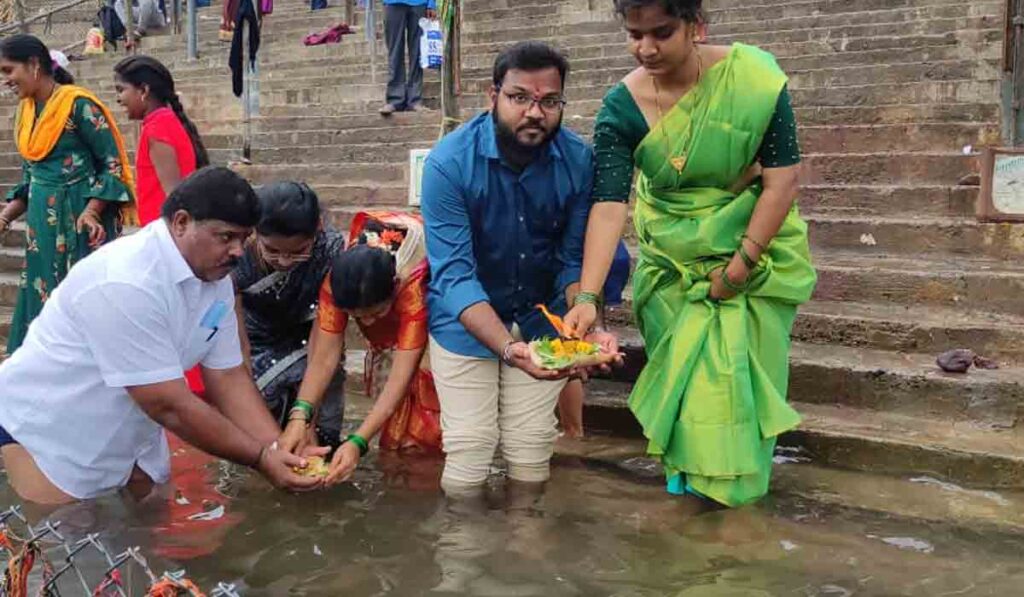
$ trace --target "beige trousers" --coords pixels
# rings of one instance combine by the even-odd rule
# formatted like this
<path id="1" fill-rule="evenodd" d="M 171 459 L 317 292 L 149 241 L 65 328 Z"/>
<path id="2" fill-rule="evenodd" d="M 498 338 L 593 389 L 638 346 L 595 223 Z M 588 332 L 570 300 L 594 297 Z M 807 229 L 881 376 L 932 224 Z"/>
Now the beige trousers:
<path id="1" fill-rule="evenodd" d="M 430 343 L 431 365 L 441 408 L 441 423 L 446 460 L 442 480 L 442 488 L 449 493 L 457 493 L 482 486 L 486 480 L 498 445 L 507 464 L 509 478 L 523 482 L 544 482 L 550 477 L 550 461 L 557 436 L 555 406 L 565 381 L 538 381 L 518 369 L 506 365 L 498 360 L 467 357 L 447 351 L 431 337 Z"/>

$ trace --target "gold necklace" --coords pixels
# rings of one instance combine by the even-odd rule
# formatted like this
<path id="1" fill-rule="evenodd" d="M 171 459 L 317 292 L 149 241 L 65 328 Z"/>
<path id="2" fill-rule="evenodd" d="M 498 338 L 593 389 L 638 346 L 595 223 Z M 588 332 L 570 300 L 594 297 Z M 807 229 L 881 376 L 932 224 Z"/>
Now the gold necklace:
<path id="1" fill-rule="evenodd" d="M 685 152 L 677 156 L 672 157 L 672 151 L 670 142 L 664 124 L 664 115 L 660 101 L 660 88 L 656 78 L 652 74 L 651 78 L 655 92 L 655 102 L 658 113 L 659 123 L 666 148 L 666 153 L 670 156 L 669 161 L 679 175 L 681 174 L 686 164 L 687 156 Z M 701 82 L 703 71 L 703 63 L 701 53 L 695 45 L 694 51 L 697 56 L 697 66 L 698 68 L 696 81 L 687 92 L 697 87 Z"/>

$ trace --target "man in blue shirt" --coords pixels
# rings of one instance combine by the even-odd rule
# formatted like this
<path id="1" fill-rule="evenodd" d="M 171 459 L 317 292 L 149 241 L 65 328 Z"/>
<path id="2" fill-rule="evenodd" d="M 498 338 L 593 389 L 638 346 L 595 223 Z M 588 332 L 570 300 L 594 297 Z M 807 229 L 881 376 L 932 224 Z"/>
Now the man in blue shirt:
<path id="1" fill-rule="evenodd" d="M 578 285 L 593 179 L 593 151 L 579 136 L 561 128 L 565 77 L 569 67 L 564 57 L 547 45 L 525 41 L 503 52 L 495 63 L 490 112 L 481 114 L 439 142 L 425 162 L 422 197 L 431 280 L 428 295 L 431 364 L 441 404 L 444 447 L 447 458 L 441 486 L 450 494 L 478 490 L 485 481 L 499 442 L 512 480 L 529 483 L 546 482 L 556 433 L 555 403 L 569 373 L 541 370 L 531 362 L 527 340 L 558 335 L 535 306 L 542 303 L 562 313 Z"/>
<path id="2" fill-rule="evenodd" d="M 423 70 L 420 63 L 420 37 L 422 33 L 419 22 L 424 17 L 431 19 L 435 18 L 436 0 L 383 0 L 385 7 L 385 34 L 389 60 L 389 79 L 387 87 L 387 102 L 379 111 L 384 116 L 389 116 L 397 111 L 417 111 L 421 107 L 423 76 Z M 408 78 L 406 71 L 406 45 L 408 49 Z"/>

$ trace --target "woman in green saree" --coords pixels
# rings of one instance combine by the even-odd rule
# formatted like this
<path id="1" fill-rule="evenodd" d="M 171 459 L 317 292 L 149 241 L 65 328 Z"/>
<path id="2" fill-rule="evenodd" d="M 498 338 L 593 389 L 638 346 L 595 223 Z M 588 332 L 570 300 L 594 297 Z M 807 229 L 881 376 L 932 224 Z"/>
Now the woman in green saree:
<path id="1" fill-rule="evenodd" d="M 40 39 L 27 35 L 15 35 L 0 41 L 0 78 L 21 97 L 16 114 L 14 134 L 18 150 L 24 160 L 22 181 L 7 193 L 7 202 L 0 213 L 0 233 L 4 233 L 21 214 L 26 216 L 26 244 L 25 263 L 7 345 L 7 353 L 13 353 L 22 343 L 32 320 L 41 312 L 43 304 L 75 263 L 105 242 L 118 237 L 122 224 L 137 225 L 132 189 L 132 181 L 123 140 L 109 111 L 99 99 L 83 88 L 75 85 L 72 76 L 54 59 Z"/>
<path id="2" fill-rule="evenodd" d="M 767 492 L 776 437 L 799 424 L 799 415 L 787 403 L 789 336 L 798 305 L 809 300 L 817 278 L 808 253 L 807 228 L 795 206 L 799 151 L 786 77 L 770 54 L 748 45 L 714 46 L 700 44 L 704 24 L 700 0 L 616 0 L 616 10 L 624 19 L 632 51 L 641 65 L 606 95 L 595 126 L 596 173 L 594 203 L 588 226 L 580 294 L 565 322 L 578 333 L 589 330 L 596 318 L 595 299 L 603 284 L 625 222 L 634 169 L 638 169 L 634 222 L 640 251 L 633 280 L 633 311 L 644 339 L 648 362 L 631 393 L 630 406 L 649 440 L 648 452 L 662 459 L 671 493 L 690 493 L 733 508 L 756 500 Z"/>

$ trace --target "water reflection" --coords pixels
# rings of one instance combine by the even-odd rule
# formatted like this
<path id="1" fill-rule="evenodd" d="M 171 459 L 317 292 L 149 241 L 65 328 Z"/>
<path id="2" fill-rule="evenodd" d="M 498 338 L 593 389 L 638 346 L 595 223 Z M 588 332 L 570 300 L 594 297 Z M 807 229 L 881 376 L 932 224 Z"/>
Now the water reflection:
<path id="1" fill-rule="evenodd" d="M 352 484 L 314 495 L 293 496 L 274 491 L 258 479 L 181 446 L 175 450 L 175 485 L 138 502 L 122 495 L 65 507 L 49 514 L 69 536 L 99 531 L 113 550 L 140 544 L 158 570 L 186 567 L 191 578 L 207 589 L 220 581 L 234 582 L 248 595 L 478 595 L 482 596 L 659 595 L 877 595 L 1016 594 L 1024 577 L 1022 534 L 943 523 L 924 523 L 839 507 L 781 491 L 754 508 L 708 512 L 695 501 L 666 496 L 658 483 L 637 483 L 637 477 L 657 477 L 643 461 L 595 468 L 594 461 L 571 456 L 557 458 L 553 478 L 543 494 L 514 491 L 498 473 L 484 494 L 473 500 L 445 501 L 438 489 L 441 460 L 385 455 L 364 463 Z M 962 499 L 962 495 L 935 484 L 913 483 L 913 487 Z M 223 516 L 195 517 L 223 507 Z M 0 489 L 0 500 L 13 500 L 9 490 Z"/>

